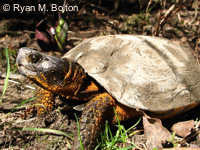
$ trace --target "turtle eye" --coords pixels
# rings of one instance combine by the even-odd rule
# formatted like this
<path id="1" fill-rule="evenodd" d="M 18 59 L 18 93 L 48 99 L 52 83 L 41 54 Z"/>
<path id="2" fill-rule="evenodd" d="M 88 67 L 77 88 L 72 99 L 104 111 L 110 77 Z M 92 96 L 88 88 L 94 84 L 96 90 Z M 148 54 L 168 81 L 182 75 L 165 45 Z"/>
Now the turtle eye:
<path id="1" fill-rule="evenodd" d="M 34 63 L 36 63 L 41 60 L 41 56 L 36 54 L 33 54 L 29 55 L 29 62 Z"/>

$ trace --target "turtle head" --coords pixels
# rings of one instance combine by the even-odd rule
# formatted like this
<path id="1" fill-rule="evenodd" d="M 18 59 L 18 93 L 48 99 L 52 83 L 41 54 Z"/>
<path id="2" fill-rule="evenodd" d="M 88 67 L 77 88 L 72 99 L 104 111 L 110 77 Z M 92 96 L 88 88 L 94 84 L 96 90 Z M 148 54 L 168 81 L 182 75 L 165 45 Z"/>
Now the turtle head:
<path id="1" fill-rule="evenodd" d="M 16 63 L 18 67 L 19 72 L 38 85 L 43 88 L 55 94 L 62 95 L 60 96 L 66 97 L 70 95 L 76 95 L 73 93 L 77 93 L 77 91 L 80 87 L 85 77 L 85 75 L 84 71 L 80 66 L 68 59 L 63 59 L 47 55 L 43 53 L 27 48 L 23 47 L 25 48 L 20 48 L 18 54 L 16 61 Z"/>
<path id="2" fill-rule="evenodd" d="M 70 66 L 70 62 L 69 61 L 65 59 L 61 59 L 56 57 L 50 56 L 40 52 L 27 48 L 23 47 L 25 48 L 20 48 L 18 54 L 16 61 L 16 63 L 18 67 L 19 72 L 28 78 L 32 81 L 40 86 L 45 87 L 49 87 L 51 86 L 58 85 L 60 86 L 64 84 L 64 80 L 66 75 L 69 71 Z"/>

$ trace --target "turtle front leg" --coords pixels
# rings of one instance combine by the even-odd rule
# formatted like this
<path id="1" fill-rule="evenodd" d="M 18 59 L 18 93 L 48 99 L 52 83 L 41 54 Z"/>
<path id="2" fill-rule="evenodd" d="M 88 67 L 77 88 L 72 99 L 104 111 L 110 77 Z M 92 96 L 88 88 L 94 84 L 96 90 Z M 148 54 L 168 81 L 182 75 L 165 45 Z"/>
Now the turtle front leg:
<path id="1" fill-rule="evenodd" d="M 37 114 L 40 115 L 44 113 L 46 111 L 52 111 L 55 104 L 54 99 L 55 101 L 55 95 L 49 91 L 46 90 L 40 87 L 37 87 L 35 91 L 36 95 L 37 107 Z"/>
<path id="2" fill-rule="evenodd" d="M 107 120 L 111 120 L 108 118 L 113 118 L 114 115 L 113 108 L 115 104 L 114 100 L 109 94 L 105 93 L 104 93 L 97 96 L 90 101 L 89 101 L 84 110 L 82 113 L 82 115 L 79 122 L 80 126 L 80 135 L 83 147 L 86 150 L 94 149 L 97 143 L 97 138 L 100 137 L 100 133 L 104 130 L 105 122 Z M 75 141 L 74 146 L 71 150 L 80 149 L 80 145 L 79 136 L 78 133 L 76 137 L 75 136 Z"/>
<path id="3" fill-rule="evenodd" d="M 125 106 L 114 100 L 114 98 L 107 93 L 102 93 L 97 96 L 90 101 L 89 101 L 84 110 L 81 117 L 79 122 L 80 126 L 80 136 L 84 150 L 90 150 L 94 149 L 97 144 L 97 139 L 101 138 L 100 137 L 100 133 L 104 131 L 106 119 L 110 125 L 114 124 L 117 122 L 117 118 L 115 115 L 113 107 L 114 108 L 115 108 L 117 116 L 118 116 L 120 122 L 121 121 L 126 120 L 134 117 L 139 115 L 139 114 L 135 109 Z M 72 150 L 80 149 L 80 145 L 79 136 L 78 133 L 75 138 L 74 148 L 72 146 Z"/>

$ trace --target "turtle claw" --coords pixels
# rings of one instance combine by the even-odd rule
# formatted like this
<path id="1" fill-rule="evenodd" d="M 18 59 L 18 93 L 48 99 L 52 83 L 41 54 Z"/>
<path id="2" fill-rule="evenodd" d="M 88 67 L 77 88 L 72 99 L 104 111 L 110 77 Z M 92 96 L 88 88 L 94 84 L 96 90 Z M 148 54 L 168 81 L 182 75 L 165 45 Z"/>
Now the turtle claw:
<path id="1" fill-rule="evenodd" d="M 87 104 L 88 103 L 83 103 L 85 104 L 81 104 L 73 107 L 74 110 L 79 111 L 83 111 Z"/>

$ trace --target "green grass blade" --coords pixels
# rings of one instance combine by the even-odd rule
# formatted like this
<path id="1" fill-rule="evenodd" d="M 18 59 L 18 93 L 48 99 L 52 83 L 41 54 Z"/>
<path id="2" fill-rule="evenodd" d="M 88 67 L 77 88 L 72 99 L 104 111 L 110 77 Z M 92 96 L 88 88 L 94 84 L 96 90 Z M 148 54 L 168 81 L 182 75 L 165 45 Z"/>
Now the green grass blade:
<path id="1" fill-rule="evenodd" d="M 19 127 L 13 127 L 9 128 L 12 130 L 16 130 L 31 131 L 42 132 L 49 133 L 53 133 L 54 134 L 67 136 L 69 138 L 73 140 L 73 139 L 70 135 L 73 133 L 69 134 L 68 134 L 64 132 L 57 130 L 52 129 L 38 128 L 31 128 L 23 127 L 25 128 Z"/>
<path id="2" fill-rule="evenodd" d="M 153 4 L 154 5 L 150 7 L 147 11 L 148 14 L 156 5 L 159 1 L 160 0 L 158 0 Z"/>
<path id="3" fill-rule="evenodd" d="M 6 51 L 6 56 L 7 68 L 7 72 L 5 82 L 3 91 L 0 103 L 1 106 L 3 99 L 3 98 L 6 91 L 9 77 L 10 69 L 9 56 L 7 48 L 5 49 Z"/>
<path id="4" fill-rule="evenodd" d="M 81 150 L 84 150 L 83 147 L 80 134 L 80 128 L 78 119 L 76 115 L 75 113 L 75 115 L 76 119 L 78 128 L 78 133 L 79 139 Z"/>
<path id="5" fill-rule="evenodd" d="M 31 98 L 27 100 L 22 101 L 21 103 L 14 108 L 8 113 L 2 118 L 4 118 L 9 115 L 9 114 L 13 112 L 18 108 L 26 103 L 35 99 L 37 97 L 32 97 L 34 98 Z"/>
<path id="6" fill-rule="evenodd" d="M 138 121 L 131 127 L 128 129 L 127 128 L 127 132 L 138 125 L 141 120 L 141 116 Z"/>

